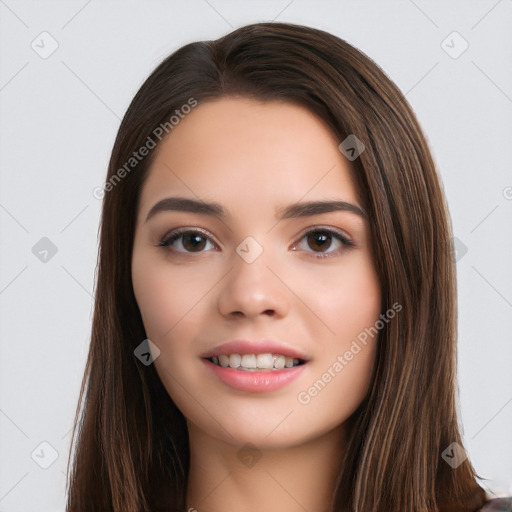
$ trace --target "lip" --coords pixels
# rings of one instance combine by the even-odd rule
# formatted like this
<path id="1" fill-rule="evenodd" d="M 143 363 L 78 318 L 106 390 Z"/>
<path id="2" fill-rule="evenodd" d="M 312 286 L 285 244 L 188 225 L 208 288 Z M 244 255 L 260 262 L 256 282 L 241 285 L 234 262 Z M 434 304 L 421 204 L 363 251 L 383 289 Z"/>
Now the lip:
<path id="1" fill-rule="evenodd" d="M 284 387 L 301 375 L 307 365 L 304 364 L 290 368 L 275 370 L 247 371 L 234 369 L 229 367 L 222 367 L 215 364 L 207 359 L 203 359 L 204 363 L 211 372 L 225 384 L 234 389 L 241 391 L 253 393 L 264 393 L 278 390 Z"/>
<path id="2" fill-rule="evenodd" d="M 236 354 L 260 354 L 267 353 L 278 354 L 297 359 L 300 359 L 306 362 L 308 358 L 305 354 L 293 348 L 271 340 L 262 340 L 258 341 L 246 340 L 233 340 L 217 346 L 200 356 L 205 359 L 210 358 L 214 356 Z"/>

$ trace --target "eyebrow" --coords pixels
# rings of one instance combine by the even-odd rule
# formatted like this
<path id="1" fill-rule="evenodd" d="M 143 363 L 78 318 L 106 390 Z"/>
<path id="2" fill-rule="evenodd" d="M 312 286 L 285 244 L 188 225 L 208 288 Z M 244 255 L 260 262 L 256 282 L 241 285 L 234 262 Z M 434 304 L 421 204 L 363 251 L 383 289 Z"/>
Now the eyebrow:
<path id="1" fill-rule="evenodd" d="M 277 209 L 276 215 L 279 220 L 311 216 L 338 211 L 342 211 L 355 214 L 365 219 L 367 218 L 366 212 L 360 207 L 348 202 L 339 200 L 323 200 L 317 201 L 299 202 L 283 207 Z M 180 211 L 212 216 L 225 219 L 231 216 L 220 203 L 206 201 L 183 197 L 168 197 L 157 202 L 150 210 L 146 218 L 146 223 L 151 218 L 158 213 L 168 211 Z"/>

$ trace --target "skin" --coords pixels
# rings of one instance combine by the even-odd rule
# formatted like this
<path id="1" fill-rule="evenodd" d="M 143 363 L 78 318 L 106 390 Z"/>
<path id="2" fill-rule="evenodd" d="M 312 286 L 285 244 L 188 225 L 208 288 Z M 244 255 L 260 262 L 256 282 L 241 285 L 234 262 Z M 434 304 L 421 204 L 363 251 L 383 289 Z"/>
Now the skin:
<path id="1" fill-rule="evenodd" d="M 162 351 L 153 363 L 165 387 L 188 421 L 191 452 L 187 505 L 201 512 L 328 510 L 349 428 L 348 419 L 367 394 L 376 347 L 373 339 L 306 404 L 298 402 L 298 394 L 308 390 L 350 347 L 358 334 L 378 321 L 382 294 L 372 259 L 367 219 L 351 212 L 339 211 L 277 221 L 276 209 L 299 201 L 340 200 L 361 207 L 349 162 L 338 149 L 339 142 L 326 125 L 306 108 L 283 102 L 260 102 L 244 98 L 224 98 L 203 102 L 193 109 L 161 144 L 141 192 L 133 250 L 132 269 L 133 286 L 148 338 Z M 282 389 L 267 393 L 240 392 L 227 386 L 208 369 L 200 357 L 209 349 L 232 339 L 272 339 L 302 351 L 309 359 L 301 375 Z M 162 211 L 145 221 L 153 205 L 171 195 L 218 202 L 231 214 L 225 220 L 194 212 Z M 196 250 L 186 235 L 165 248 L 157 245 L 169 232 L 180 227 L 207 231 Z M 264 250 L 251 264 L 236 254 L 237 245 L 251 235 Z M 319 245 L 318 236 L 325 227 L 337 229 L 355 244 L 349 248 L 334 237 Z M 305 237 L 305 232 L 314 227 L 321 232 Z M 240 454 L 253 455 L 252 464 Z M 256 449 L 242 448 L 250 442 Z"/>

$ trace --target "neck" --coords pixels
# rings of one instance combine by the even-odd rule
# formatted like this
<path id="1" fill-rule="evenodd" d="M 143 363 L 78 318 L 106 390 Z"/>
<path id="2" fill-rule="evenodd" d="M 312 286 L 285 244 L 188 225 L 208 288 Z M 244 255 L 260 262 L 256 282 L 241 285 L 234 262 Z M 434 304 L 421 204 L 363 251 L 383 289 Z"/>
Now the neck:
<path id="1" fill-rule="evenodd" d="M 267 449 L 259 449 L 253 446 L 235 446 L 211 437 L 189 424 L 190 454 L 190 466 L 187 491 L 187 510 L 202 512 L 224 512 L 228 510 L 237 510 L 237 512 L 260 512 L 261 510 L 285 512 L 304 512 L 304 510 L 314 510 L 318 512 L 328 512 L 330 508 L 346 440 L 346 433 L 343 425 L 319 437 L 296 446 Z"/>

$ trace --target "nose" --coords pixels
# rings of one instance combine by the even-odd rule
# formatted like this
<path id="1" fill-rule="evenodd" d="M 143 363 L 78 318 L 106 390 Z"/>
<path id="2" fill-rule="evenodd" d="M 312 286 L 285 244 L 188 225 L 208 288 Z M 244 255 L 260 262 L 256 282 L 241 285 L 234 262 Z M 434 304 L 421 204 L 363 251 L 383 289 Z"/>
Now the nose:
<path id="1" fill-rule="evenodd" d="M 264 253 L 254 261 L 249 263 L 235 254 L 232 268 L 221 282 L 221 288 L 218 297 L 218 309 L 221 315 L 227 318 L 241 317 L 254 319 L 262 315 L 279 318 L 285 317 L 288 313 L 290 306 L 290 291 L 282 281 L 286 281 L 275 269 L 268 265 Z"/>

